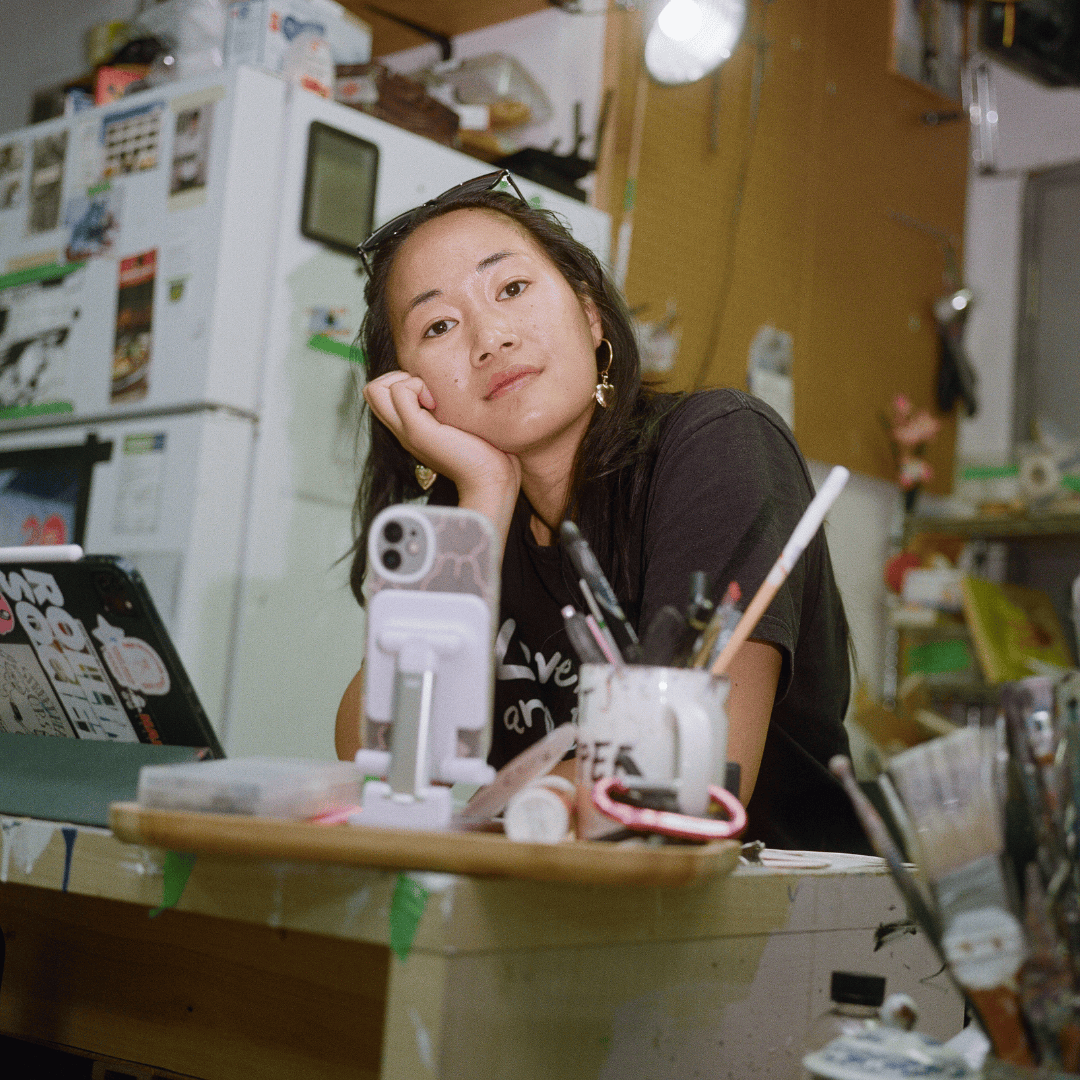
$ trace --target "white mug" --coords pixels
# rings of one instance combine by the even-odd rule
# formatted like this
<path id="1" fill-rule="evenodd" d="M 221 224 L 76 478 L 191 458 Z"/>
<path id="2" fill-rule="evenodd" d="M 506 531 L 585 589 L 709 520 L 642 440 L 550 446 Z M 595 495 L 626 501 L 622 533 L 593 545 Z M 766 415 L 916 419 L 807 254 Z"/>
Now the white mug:
<path id="1" fill-rule="evenodd" d="M 617 668 L 608 665 L 586 664 L 580 667 L 577 760 L 578 837 L 592 840 L 622 828 L 594 807 L 591 795 L 597 780 L 617 774 L 637 792 L 672 792 L 681 813 L 701 816 L 709 806 L 709 784 L 723 786 L 726 763 L 727 733 L 726 701 L 729 683 L 726 679 L 713 679 L 707 670 L 630 665 Z"/>

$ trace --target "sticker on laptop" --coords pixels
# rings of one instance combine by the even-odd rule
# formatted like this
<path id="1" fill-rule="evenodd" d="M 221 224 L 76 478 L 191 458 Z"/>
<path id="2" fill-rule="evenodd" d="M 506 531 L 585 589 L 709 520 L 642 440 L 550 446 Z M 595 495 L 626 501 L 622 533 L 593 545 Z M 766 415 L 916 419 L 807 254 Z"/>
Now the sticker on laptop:
<path id="1" fill-rule="evenodd" d="M 140 693 L 158 696 L 168 694 L 171 685 L 167 668 L 156 650 L 142 639 L 127 636 L 121 628 L 114 626 L 98 614 L 96 627 L 91 633 L 101 644 L 101 651 L 107 667 L 113 676 L 122 686 Z"/>

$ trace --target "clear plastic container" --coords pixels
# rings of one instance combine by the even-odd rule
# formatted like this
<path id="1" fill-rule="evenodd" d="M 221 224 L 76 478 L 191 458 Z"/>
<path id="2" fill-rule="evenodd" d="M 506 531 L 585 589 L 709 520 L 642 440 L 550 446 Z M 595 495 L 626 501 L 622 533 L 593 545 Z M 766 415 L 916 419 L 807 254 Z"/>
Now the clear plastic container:
<path id="1" fill-rule="evenodd" d="M 360 803 L 362 776 L 352 762 L 320 762 L 303 759 L 261 758 L 255 757 L 180 764 L 145 766 L 140 769 L 136 800 L 142 808 L 259 816 L 293 820 L 308 819 Z"/>
<path id="2" fill-rule="evenodd" d="M 491 126 L 503 132 L 510 133 L 529 125 L 546 123 L 552 117 L 552 108 L 547 95 L 522 64 L 512 57 L 501 53 L 488 53 L 480 56 L 438 65 L 427 74 L 428 82 L 452 86 L 455 100 L 464 105 L 484 105 L 491 109 Z"/>

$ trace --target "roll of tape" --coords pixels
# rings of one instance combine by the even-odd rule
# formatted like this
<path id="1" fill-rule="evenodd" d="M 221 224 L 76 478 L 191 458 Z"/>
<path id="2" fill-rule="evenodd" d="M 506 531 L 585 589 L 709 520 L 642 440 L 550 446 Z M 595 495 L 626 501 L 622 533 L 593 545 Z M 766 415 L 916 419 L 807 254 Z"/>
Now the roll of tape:
<path id="1" fill-rule="evenodd" d="M 1058 493 L 1060 486 L 1060 472 L 1053 458 L 1046 454 L 1033 454 L 1024 459 L 1020 466 L 1019 483 L 1021 494 L 1026 500 L 1033 501 L 1049 497 Z"/>
<path id="2" fill-rule="evenodd" d="M 574 799 L 574 785 L 566 778 L 556 775 L 548 775 L 530 783 L 510 800 L 504 812 L 504 832 L 510 840 L 539 843 L 558 843 L 566 838 L 570 828 Z"/>

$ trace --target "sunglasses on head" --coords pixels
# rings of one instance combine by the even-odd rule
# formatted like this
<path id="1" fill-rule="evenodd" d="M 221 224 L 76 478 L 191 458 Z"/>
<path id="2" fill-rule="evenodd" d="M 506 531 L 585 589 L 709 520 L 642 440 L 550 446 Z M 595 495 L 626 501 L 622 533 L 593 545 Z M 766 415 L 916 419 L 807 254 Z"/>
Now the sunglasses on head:
<path id="1" fill-rule="evenodd" d="M 457 197 L 487 192 L 499 187 L 505 180 L 518 198 L 527 205 L 527 201 L 517 186 L 510 172 L 504 169 L 476 177 L 454 186 L 434 198 L 395 217 L 378 228 L 363 242 L 359 245 L 357 250 L 365 271 L 370 277 L 371 271 L 369 257 L 394 236 L 406 229 L 421 210 L 449 201 Z"/>

